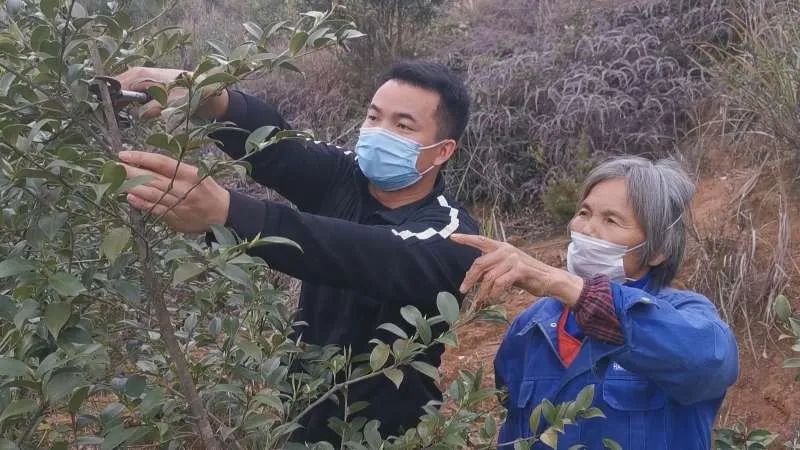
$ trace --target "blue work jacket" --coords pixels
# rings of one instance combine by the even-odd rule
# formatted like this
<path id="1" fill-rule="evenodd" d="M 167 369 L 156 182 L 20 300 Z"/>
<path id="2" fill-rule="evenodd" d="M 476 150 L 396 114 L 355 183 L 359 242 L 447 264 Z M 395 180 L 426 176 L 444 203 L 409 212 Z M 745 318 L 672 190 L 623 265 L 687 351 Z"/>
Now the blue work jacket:
<path id="1" fill-rule="evenodd" d="M 507 333 L 495 359 L 496 383 L 509 389 L 505 405 L 509 413 L 499 435 L 499 449 L 512 450 L 513 446 L 501 444 L 534 435 L 528 423 L 533 408 L 546 398 L 555 404 L 575 400 L 581 389 L 588 385 L 596 385 L 593 406 L 599 407 L 608 418 L 581 419 L 576 426 L 567 426 L 563 435 L 559 435 L 558 449 L 567 449 L 574 444 L 583 444 L 590 450 L 603 449 L 602 438 L 612 438 L 626 450 L 679 450 L 710 449 L 714 421 L 727 389 L 738 377 L 738 351 L 734 335 L 708 299 L 697 293 L 666 288 L 656 290 L 611 282 L 615 307 L 625 338 L 624 345 L 613 345 L 585 336 L 579 354 L 568 368 L 564 367 L 557 350 L 557 325 L 564 306 L 555 299 L 545 298 L 532 305 L 514 321 Z M 546 420 L 542 419 L 537 435 L 546 427 Z M 539 443 L 533 449 L 549 448 Z"/>

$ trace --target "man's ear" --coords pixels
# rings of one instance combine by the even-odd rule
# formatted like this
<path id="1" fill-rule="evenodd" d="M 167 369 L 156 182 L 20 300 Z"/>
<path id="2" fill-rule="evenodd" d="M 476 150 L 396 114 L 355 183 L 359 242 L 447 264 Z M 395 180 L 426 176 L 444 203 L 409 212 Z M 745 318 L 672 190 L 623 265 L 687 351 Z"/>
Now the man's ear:
<path id="1" fill-rule="evenodd" d="M 437 166 L 441 166 L 451 159 L 455 152 L 457 148 L 457 143 L 454 139 L 449 139 L 442 142 L 440 146 L 436 150 L 436 156 L 433 161 L 433 164 Z"/>

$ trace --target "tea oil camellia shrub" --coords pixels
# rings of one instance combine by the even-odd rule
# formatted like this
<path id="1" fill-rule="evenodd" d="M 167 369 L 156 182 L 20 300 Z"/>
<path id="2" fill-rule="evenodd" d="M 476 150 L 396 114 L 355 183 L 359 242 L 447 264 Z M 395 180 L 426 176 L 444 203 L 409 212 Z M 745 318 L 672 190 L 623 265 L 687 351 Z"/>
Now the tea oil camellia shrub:
<path id="1" fill-rule="evenodd" d="M 344 407 L 344 416 L 330 418 L 330 424 L 343 438 L 343 449 L 494 447 L 497 424 L 477 407 L 497 391 L 481 387 L 482 373 L 462 372 L 444 395 L 455 411 L 427 406 L 418 426 L 397 437 L 380 436 L 377 423 L 357 416 L 364 404 L 347 404 L 347 387 L 373 377 L 387 377 L 397 384 L 403 383 L 403 367 L 437 378 L 437 369 L 417 359 L 431 345 L 456 345 L 458 327 L 478 317 L 504 321 L 495 309 L 460 316 L 456 298 L 442 293 L 436 301 L 441 315 L 425 317 L 415 308 L 407 305 L 402 314 L 410 326 L 381 325 L 397 337 L 393 342 L 376 341 L 370 355 L 354 355 L 346 348 L 309 346 L 297 340 L 289 298 L 267 282 L 268 268 L 263 260 L 247 255 L 250 248 L 263 245 L 298 245 L 285 239 L 267 236 L 244 242 L 224 227 L 215 227 L 213 244 L 201 237 L 178 235 L 165 228 L 154 213 L 131 211 L 125 201 L 125 190 L 148 181 L 146 177 L 128 180 L 115 155 L 124 148 L 145 149 L 197 165 L 202 178 L 247 174 L 247 161 L 203 158 L 199 150 L 213 144 L 213 132 L 233 125 L 195 119 L 204 99 L 231 85 L 281 69 L 297 70 L 292 61 L 314 51 L 342 46 L 361 35 L 338 10 L 306 12 L 297 19 L 272 26 L 243 23 L 244 42 L 234 48 L 212 43 L 195 68 L 165 87 L 151 87 L 147 93 L 164 107 L 160 120 L 144 122 L 112 102 L 108 88 L 95 84 L 95 76 L 114 76 L 135 65 L 163 65 L 192 43 L 189 34 L 176 27 L 153 29 L 168 5 L 135 5 L 140 10 L 163 10 L 150 18 L 129 15 L 130 2 L 113 2 L 95 7 L 72 0 L 16 0 L 2 5 L 0 19 L 0 449 L 124 448 L 143 444 L 153 448 L 280 449 L 305 445 L 288 442 L 304 416 L 317 405 L 335 396 Z M 549 441 L 582 414 L 595 417 L 589 392 L 571 412 L 546 407 L 544 417 L 555 422 Z M 248 140 L 248 155 L 279 139 L 311 137 L 303 133 L 283 131 L 266 141 L 272 129 L 257 129 Z M 442 322 L 450 326 L 442 335 L 432 336 L 431 327 Z M 329 443 L 317 443 L 312 448 L 333 448 Z"/>

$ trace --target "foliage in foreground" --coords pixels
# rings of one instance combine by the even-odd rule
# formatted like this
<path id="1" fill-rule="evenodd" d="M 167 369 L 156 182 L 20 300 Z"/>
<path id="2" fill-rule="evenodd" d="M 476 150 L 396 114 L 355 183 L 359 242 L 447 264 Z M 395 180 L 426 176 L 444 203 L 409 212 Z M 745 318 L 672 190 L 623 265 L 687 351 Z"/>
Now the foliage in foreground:
<path id="1" fill-rule="evenodd" d="M 398 437 L 380 436 L 377 422 L 357 417 L 364 404 L 348 404 L 348 386 L 375 377 L 386 377 L 399 386 L 410 369 L 438 379 L 437 369 L 416 359 L 431 346 L 457 344 L 457 329 L 477 318 L 504 320 L 494 309 L 460 316 L 457 299 L 444 293 L 436 301 L 440 315 L 425 317 L 412 305 L 401 309 L 406 323 L 381 325 L 393 338 L 389 343 L 376 339 L 369 355 L 354 355 L 346 348 L 310 346 L 296 339 L 293 312 L 285 295 L 267 283 L 269 267 L 246 252 L 257 245 L 297 245 L 278 236 L 242 241 L 222 226 L 213 228 L 214 243 L 167 231 L 155 215 L 126 209 L 124 191 L 148 179 L 125 180 L 124 169 L 116 163 L 116 153 L 126 147 L 150 149 L 198 165 L 201 176 L 247 175 L 247 162 L 199 158 L 199 150 L 213 143 L 212 133 L 227 125 L 193 119 L 204 97 L 237 82 L 280 69 L 294 70 L 293 61 L 307 53 L 344 44 L 361 35 L 334 11 L 304 13 L 295 23 L 283 22 L 270 28 L 244 23 L 249 41 L 230 49 L 216 44 L 192 71 L 164 88 L 152 87 L 148 93 L 165 107 L 160 121 L 145 123 L 115 108 L 103 88 L 99 98 L 89 92 L 95 76 L 117 74 L 130 65 L 156 64 L 190 43 L 190 36 L 177 27 L 151 31 L 148 21 L 134 28 L 123 4 L 112 3 L 91 11 L 76 1 L 44 0 L 24 3 L 3 22 L 0 37 L 0 265 L 0 446 L 13 449 L 83 445 L 109 449 L 139 444 L 155 444 L 165 448 L 290 448 L 289 437 L 309 411 L 328 398 L 337 398 L 346 413 L 329 421 L 349 449 L 493 447 L 497 429 L 494 418 L 479 411 L 478 405 L 498 392 L 482 386 L 482 373 L 461 372 L 446 391 L 446 402 L 456 409 L 446 413 L 435 404 L 428 405 L 419 425 Z M 552 446 L 565 425 L 602 414 L 591 406 L 594 390 L 587 388 L 575 402 L 555 406 L 547 403 L 537 408 L 550 425 L 540 439 Z M 265 148 L 270 129 L 259 129 L 248 138 L 248 155 Z M 282 131 L 273 140 L 307 135 Z M 473 425 L 485 416 L 482 428 Z M 519 441 L 521 447 L 538 440 Z M 315 448 L 333 448 L 321 442 Z"/>

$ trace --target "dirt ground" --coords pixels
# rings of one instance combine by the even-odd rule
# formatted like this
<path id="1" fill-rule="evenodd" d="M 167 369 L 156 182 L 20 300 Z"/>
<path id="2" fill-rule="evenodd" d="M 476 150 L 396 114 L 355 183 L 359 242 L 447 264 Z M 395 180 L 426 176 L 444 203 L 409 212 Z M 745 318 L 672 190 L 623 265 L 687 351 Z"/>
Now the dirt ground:
<path id="1" fill-rule="evenodd" d="M 737 333 L 740 353 L 740 376 L 735 386 L 730 389 L 719 415 L 718 425 L 728 427 L 738 423 L 750 429 L 762 428 L 781 433 L 785 438 L 780 443 L 794 436 L 800 427 L 800 382 L 795 381 L 796 371 L 782 368 L 782 361 L 791 354 L 789 341 L 778 341 L 779 330 L 774 327 L 769 328 L 757 323 L 751 325 L 749 334 L 743 324 L 737 323 L 733 325 Z M 768 177 L 761 176 L 755 186 L 749 187 L 747 182 L 753 178 L 754 170 L 743 170 L 729 167 L 701 177 L 693 209 L 697 233 L 702 236 L 711 233 L 737 233 L 736 228 L 729 219 L 732 208 L 742 208 L 736 197 L 744 190 L 749 190 L 748 200 L 756 216 L 763 210 L 769 210 L 778 201 L 773 184 Z M 506 326 L 477 323 L 464 328 L 459 335 L 460 347 L 446 350 L 442 367 L 444 384 L 452 380 L 459 369 L 475 370 L 483 364 L 487 374 L 484 385 L 494 385 L 492 365 L 493 359 L 505 331 Z M 534 242 L 525 242 L 518 239 L 514 243 L 545 262 L 563 267 L 567 238 L 564 233 Z M 793 268 L 793 275 L 797 280 L 797 267 L 794 261 L 800 260 L 800 219 L 800 203 L 794 202 L 789 208 L 792 236 L 788 257 Z M 510 321 L 536 300 L 522 291 L 512 292 L 498 301 L 506 308 Z M 774 218 L 762 217 L 759 232 L 760 239 L 771 240 L 777 230 Z M 688 269 L 696 267 L 691 249 L 683 266 Z M 794 311 L 800 310 L 800 303 L 794 295 Z M 485 404 L 486 410 L 496 410 L 496 403 Z M 698 245 L 690 239 L 689 246 Z M 680 281 L 688 276 L 683 272 Z"/>

